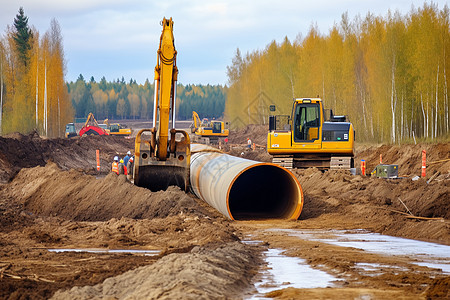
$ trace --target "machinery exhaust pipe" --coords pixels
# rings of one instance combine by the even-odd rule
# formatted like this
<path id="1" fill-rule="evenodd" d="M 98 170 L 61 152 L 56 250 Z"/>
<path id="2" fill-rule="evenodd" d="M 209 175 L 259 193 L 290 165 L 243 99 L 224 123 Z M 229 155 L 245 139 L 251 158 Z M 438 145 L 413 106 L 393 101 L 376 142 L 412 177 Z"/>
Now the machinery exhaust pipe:
<path id="1" fill-rule="evenodd" d="M 303 206 L 303 195 L 301 187 L 295 176 L 287 170 L 274 164 L 257 162 L 225 154 L 214 148 L 198 144 L 191 144 L 191 154 L 190 179 L 191 187 L 195 195 L 209 204 L 231 220 L 278 219 L 298 219 Z"/>

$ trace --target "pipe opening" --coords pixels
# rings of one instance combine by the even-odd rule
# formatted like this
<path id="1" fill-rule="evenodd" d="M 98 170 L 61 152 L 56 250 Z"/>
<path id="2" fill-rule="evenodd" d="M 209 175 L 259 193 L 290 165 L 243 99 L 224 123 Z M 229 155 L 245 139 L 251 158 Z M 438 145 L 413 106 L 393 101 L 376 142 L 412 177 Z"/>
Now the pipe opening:
<path id="1" fill-rule="evenodd" d="M 279 219 L 298 218 L 298 216 L 293 216 L 296 211 L 300 214 L 303 201 L 302 197 L 302 193 L 298 183 L 289 172 L 279 167 L 272 165 L 265 164 L 263 165 L 255 165 L 246 170 L 235 179 L 230 190 L 228 200 L 230 213 L 235 220 L 274 219 Z"/>

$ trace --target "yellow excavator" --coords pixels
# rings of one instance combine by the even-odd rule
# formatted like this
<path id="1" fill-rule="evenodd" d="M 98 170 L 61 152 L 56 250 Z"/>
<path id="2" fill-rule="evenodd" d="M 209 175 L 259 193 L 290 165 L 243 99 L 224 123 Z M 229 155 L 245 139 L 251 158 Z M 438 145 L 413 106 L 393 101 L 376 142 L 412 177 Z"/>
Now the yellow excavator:
<path id="1" fill-rule="evenodd" d="M 176 88 L 178 73 L 176 62 L 177 51 L 175 50 L 172 18 L 168 19 L 164 18 L 161 23 L 163 28 L 157 53 L 157 64 L 155 68 L 155 86 L 153 128 L 140 130 L 136 136 L 135 145 L 134 183 L 139 186 L 148 188 L 153 191 L 164 190 L 173 185 L 179 186 L 183 190 L 188 191 L 189 186 L 190 152 L 190 138 L 186 131 L 175 129 Z M 170 120 L 172 114 L 172 126 L 169 130 Z"/>
<path id="2" fill-rule="evenodd" d="M 191 126 L 191 132 L 193 134 L 192 138 L 194 142 L 205 143 L 203 144 L 218 143 L 222 139 L 228 137 L 229 133 L 229 129 L 225 128 L 226 123 L 222 121 L 213 120 L 209 122 L 207 119 L 200 120 L 198 113 L 193 110 L 192 115 L 193 122 Z"/>
<path id="3" fill-rule="evenodd" d="M 277 116 L 273 115 L 269 117 L 269 131 L 267 139 L 267 152 L 273 156 L 272 162 L 286 168 L 301 168 L 316 167 L 320 169 L 349 169 L 354 167 L 354 144 L 355 134 L 352 123 L 346 121 L 346 116 L 334 116 L 331 110 L 326 118 L 321 98 L 298 98 L 293 101 L 292 112 L 290 116 Z M 275 112 L 275 107 L 271 105 L 270 110 Z"/>
<path id="4" fill-rule="evenodd" d="M 127 126 L 117 123 L 111 123 L 110 124 L 109 119 L 105 119 L 103 123 L 98 125 L 106 125 L 106 131 L 107 131 L 109 135 L 124 136 L 130 136 L 132 132 L 131 133 L 131 129 L 126 127 Z"/>

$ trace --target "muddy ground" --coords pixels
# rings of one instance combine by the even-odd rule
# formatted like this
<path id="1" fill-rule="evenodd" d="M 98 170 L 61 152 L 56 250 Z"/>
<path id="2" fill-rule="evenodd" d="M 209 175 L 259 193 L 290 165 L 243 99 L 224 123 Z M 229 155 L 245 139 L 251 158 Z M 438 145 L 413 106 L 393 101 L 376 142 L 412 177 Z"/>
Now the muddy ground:
<path id="1" fill-rule="evenodd" d="M 356 163 L 365 158 L 369 172 L 377 165 L 381 153 L 384 163 L 398 164 L 402 179 L 388 180 L 355 175 L 342 171 L 324 172 L 314 169 L 293 171 L 304 189 L 304 207 L 299 220 L 230 221 L 191 194 L 187 194 L 174 187 L 155 193 L 127 182 L 124 176 L 109 174 L 109 165 L 114 155 L 122 156 L 134 146 L 134 140 L 117 137 L 92 137 L 69 139 L 44 139 L 35 134 L 26 135 L 14 134 L 7 137 L 0 137 L 0 294 L 1 299 L 170 299 L 203 298 L 244 299 L 256 294 L 255 284 L 260 280 L 259 273 L 266 268 L 262 252 L 268 248 L 284 249 L 286 255 L 304 258 L 309 265 L 333 275 L 337 280 L 333 287 L 309 289 L 286 288 L 281 284 L 265 296 L 280 299 L 439 299 L 449 297 L 450 277 L 440 270 L 414 264 L 406 257 L 373 254 L 354 248 L 334 246 L 323 242 L 299 239 L 272 229 L 319 230 L 344 230 L 363 229 L 383 234 L 450 245 L 450 160 L 450 143 L 393 146 L 385 145 L 357 145 Z M 266 128 L 259 126 L 250 126 L 245 129 L 231 134 L 226 150 L 233 154 L 260 161 L 271 161 L 264 148 Z M 97 252 L 48 252 L 48 248 L 158 250 L 157 254 Z M 394 266 L 384 269 L 381 275 L 369 276 L 356 267 L 358 263 L 375 263 Z M 420 175 L 421 149 L 427 149 L 427 178 L 413 181 L 413 176 Z M 256 151 L 246 149 L 245 142 L 248 136 L 257 144 Z M 100 173 L 96 169 L 95 149 L 100 151 Z M 242 243 L 250 237 L 260 243 Z"/>

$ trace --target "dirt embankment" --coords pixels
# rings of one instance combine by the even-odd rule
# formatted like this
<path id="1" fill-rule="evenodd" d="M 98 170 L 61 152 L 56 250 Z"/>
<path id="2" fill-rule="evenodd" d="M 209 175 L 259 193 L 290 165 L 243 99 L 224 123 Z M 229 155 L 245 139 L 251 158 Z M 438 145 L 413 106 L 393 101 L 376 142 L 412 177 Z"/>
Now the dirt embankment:
<path id="1" fill-rule="evenodd" d="M 0 137 L 0 164 L 2 167 L 0 171 L 0 183 L 4 183 L 9 181 L 23 168 L 28 168 L 38 166 L 43 166 L 50 160 L 54 162 L 61 168 L 67 170 L 74 169 L 93 174 L 101 173 L 104 174 L 109 172 L 111 163 L 115 155 L 124 156 L 128 150 L 134 149 L 134 140 L 121 137 L 109 136 L 100 136 L 78 137 L 67 139 L 62 138 L 50 139 L 41 138 L 35 131 L 28 135 L 24 135 L 17 133 L 11 134 L 5 137 Z M 100 172 L 96 171 L 96 149 L 100 149 Z"/>
<path id="2" fill-rule="evenodd" d="M 437 172 L 443 175 L 448 175 L 450 168 L 450 143 L 436 143 L 438 144 L 396 145 L 360 145 L 356 144 L 355 164 L 359 169 L 362 158 L 366 161 L 367 175 L 380 163 L 380 154 L 383 164 L 397 164 L 399 167 L 399 176 L 402 177 L 406 176 L 411 177 L 421 175 L 422 157 L 422 150 L 426 150 L 426 164 L 427 162 L 426 174 L 428 179 Z"/>
<path id="3" fill-rule="evenodd" d="M 257 269 L 258 252 L 250 247 L 241 247 L 234 244 L 238 239 L 235 228 L 219 214 L 192 196 L 173 186 L 166 191 L 154 193 L 126 182 L 124 176 L 109 175 L 100 179 L 75 170 L 65 171 L 58 168 L 55 163 L 48 163 L 45 167 L 23 168 L 12 181 L 0 189 L 0 257 L 0 271 L 3 277 L 0 281 L 0 298 L 20 299 L 25 296 L 35 299 L 50 298 L 56 290 L 75 287 L 100 284 L 106 279 L 141 266 L 149 266 L 158 260 L 158 265 L 147 270 L 152 273 L 153 268 L 163 270 L 168 264 L 182 270 L 187 265 L 196 271 L 190 274 L 180 275 L 176 285 L 166 286 L 162 293 L 169 298 L 179 296 L 187 280 L 185 276 L 196 275 L 199 281 L 192 284 L 191 293 L 199 295 L 207 295 L 208 290 L 202 291 L 206 282 L 217 282 L 217 288 L 224 293 L 248 287 L 243 278 L 251 278 L 250 274 Z M 129 254 L 55 253 L 47 252 L 48 248 L 154 249 L 162 251 L 157 257 Z M 134 286 L 129 282 L 128 289 L 137 291 L 149 276 L 137 270 L 136 275 L 126 275 L 135 279 Z M 165 274 L 154 272 L 154 282 L 171 282 L 176 271 Z M 229 274 L 226 292 L 219 284 L 218 278 L 225 273 Z M 246 264 L 222 264 L 228 251 L 232 261 L 246 260 Z M 159 260 L 172 252 L 177 254 L 164 262 Z M 192 249 L 197 246 L 199 250 L 197 254 L 193 254 Z M 184 258 L 198 260 L 187 263 Z M 69 298 L 77 297 L 70 293 Z"/>
<path id="4" fill-rule="evenodd" d="M 449 205 L 449 161 L 431 164 L 427 170 L 427 180 L 438 171 L 439 175 L 428 183 L 423 179 L 412 181 L 411 176 L 420 174 L 421 150 L 426 146 L 428 162 L 449 159 L 450 144 L 391 146 L 357 146 L 357 161 L 364 158 L 368 163 L 368 171 L 377 164 L 381 152 L 384 162 L 399 165 L 400 174 L 410 176 L 405 179 L 389 180 L 350 175 L 346 172 L 324 172 L 314 169 L 293 171 L 302 185 L 305 197 L 305 204 L 299 221 L 259 222 L 231 222 L 201 201 L 175 187 L 157 193 L 129 184 L 123 176 L 108 175 L 97 178 L 89 174 L 95 174 L 95 149 L 100 149 L 102 172 L 107 174 L 112 157 L 133 148 L 133 141 L 118 137 L 93 137 L 70 139 L 42 139 L 35 135 L 17 135 L 9 138 L 0 138 L 0 163 L 4 172 L 0 174 L 0 228 L 0 298 L 22 299 L 46 299 L 54 295 L 60 298 L 116 298 L 140 295 L 162 298 L 179 298 L 182 294 L 208 298 L 212 294 L 224 298 L 241 298 L 250 285 L 250 280 L 260 266 L 259 247 L 240 244 L 239 238 L 259 227 L 273 227 L 327 229 L 367 229 L 382 233 L 450 244 Z M 447 284 L 442 278 L 411 274 L 406 277 L 392 276 L 387 283 L 357 276 L 352 286 L 376 289 L 392 289 L 399 294 L 418 295 L 428 288 L 439 290 Z M 349 270 L 354 258 L 346 255 L 344 262 L 326 261 L 336 250 L 319 245 L 327 252 L 314 251 L 318 245 L 304 242 L 299 245 L 284 238 L 270 242 L 291 249 L 293 254 L 303 256 L 317 266 L 335 263 L 337 270 Z M 255 133 L 254 142 L 265 144 L 266 129 L 256 126 L 230 137 L 230 143 L 237 144 L 236 155 L 263 161 L 270 159 L 264 149 L 246 150 L 245 143 L 248 133 Z M 151 249 L 162 250 L 158 256 L 99 253 L 52 253 L 47 248 L 70 248 Z M 413 215 L 437 220 L 409 219 L 405 205 Z M 318 297 L 327 293 L 316 290 L 312 293 Z M 297 293 L 293 291 L 275 297 L 283 297 Z M 313 249 L 305 256 L 300 249 Z M 153 287 L 144 291 L 143 286 Z M 405 287 L 405 282 L 413 287 Z"/>
<path id="5" fill-rule="evenodd" d="M 127 272 L 121 275 L 107 279 L 103 283 L 93 286 L 75 287 L 68 291 L 58 291 L 51 299 L 106 299 L 179 299 L 210 298 L 215 295 L 222 299 L 240 299 L 242 294 L 248 291 L 252 278 L 255 274 L 255 269 L 251 266 L 260 263 L 260 258 L 250 251 L 248 246 L 235 242 L 227 243 L 215 248 L 207 247 L 195 247 L 188 253 L 167 255 L 151 265 L 138 268 Z"/>

